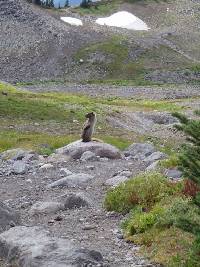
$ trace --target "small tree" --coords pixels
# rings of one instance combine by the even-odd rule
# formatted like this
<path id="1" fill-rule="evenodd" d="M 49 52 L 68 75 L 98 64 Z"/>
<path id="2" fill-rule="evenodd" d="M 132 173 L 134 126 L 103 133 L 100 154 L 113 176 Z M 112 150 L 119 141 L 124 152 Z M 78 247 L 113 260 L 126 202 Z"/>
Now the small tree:
<path id="1" fill-rule="evenodd" d="M 79 5 L 83 8 L 89 8 L 90 6 L 91 0 L 82 0 L 82 3 Z"/>
<path id="2" fill-rule="evenodd" d="M 66 0 L 64 7 L 69 7 L 69 0 Z"/>
<path id="3" fill-rule="evenodd" d="M 184 176 L 189 179 L 193 182 L 199 187 L 200 185 L 200 120 L 189 119 L 185 116 L 178 113 L 174 113 L 173 115 L 177 118 L 178 118 L 181 124 L 176 126 L 177 129 L 183 132 L 186 136 L 187 143 L 182 146 L 182 149 L 179 158 L 179 164 L 180 168 L 183 172 Z M 198 112 L 195 113 L 198 114 Z"/>

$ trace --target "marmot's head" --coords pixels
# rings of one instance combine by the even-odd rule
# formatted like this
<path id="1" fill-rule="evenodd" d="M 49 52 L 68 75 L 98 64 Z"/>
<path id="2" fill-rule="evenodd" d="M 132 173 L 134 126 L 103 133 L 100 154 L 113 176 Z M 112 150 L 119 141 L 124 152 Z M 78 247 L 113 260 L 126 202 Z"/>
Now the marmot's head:
<path id="1" fill-rule="evenodd" d="M 88 112 L 85 116 L 85 117 L 91 119 L 89 118 L 93 118 L 97 115 L 93 112 L 89 113 Z"/>

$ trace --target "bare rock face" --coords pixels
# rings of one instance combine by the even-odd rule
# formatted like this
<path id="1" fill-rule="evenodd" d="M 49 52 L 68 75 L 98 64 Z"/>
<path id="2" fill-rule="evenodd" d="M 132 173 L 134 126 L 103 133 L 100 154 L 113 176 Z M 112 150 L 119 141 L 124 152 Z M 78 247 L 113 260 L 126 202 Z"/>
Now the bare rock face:
<path id="1" fill-rule="evenodd" d="M 9 208 L 4 204 L 1 201 L 0 203 L 0 232 L 7 230 L 12 226 L 18 225 L 20 223 L 20 219 L 19 214 L 16 213 Z"/>
<path id="2" fill-rule="evenodd" d="M 101 158 L 118 159 L 122 158 L 122 155 L 118 149 L 110 144 L 93 141 L 89 142 L 83 142 L 80 140 L 78 141 L 76 141 L 64 147 L 60 148 L 56 150 L 56 153 L 61 154 L 69 155 L 71 158 L 76 159 L 80 159 L 83 153 L 87 151 L 93 152 L 95 155 L 101 157 Z"/>
<path id="3" fill-rule="evenodd" d="M 19 226 L 11 229 L 5 232 L 0 235 L 0 257 L 7 259 L 10 264 L 14 263 L 18 266 L 25 267 L 29 266 L 32 267 L 40 266 L 41 267 L 69 267 L 73 266 L 77 267 L 82 266 L 97 266 L 102 263 L 103 259 L 101 254 L 96 251 L 83 248 L 79 248 L 75 246 L 72 242 L 66 239 L 51 237 L 49 232 L 40 227 L 31 227 Z"/>

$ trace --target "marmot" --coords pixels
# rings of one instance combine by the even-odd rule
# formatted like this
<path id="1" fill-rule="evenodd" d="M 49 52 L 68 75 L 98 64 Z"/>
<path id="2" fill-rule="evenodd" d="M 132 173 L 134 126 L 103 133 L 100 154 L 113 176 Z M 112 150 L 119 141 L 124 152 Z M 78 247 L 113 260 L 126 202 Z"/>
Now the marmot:
<path id="1" fill-rule="evenodd" d="M 88 119 L 87 120 L 84 125 L 83 128 L 83 129 L 81 137 L 83 142 L 90 142 L 92 139 L 92 135 L 94 131 L 94 129 L 96 122 L 96 114 L 93 112 L 87 114 L 84 116 Z"/>

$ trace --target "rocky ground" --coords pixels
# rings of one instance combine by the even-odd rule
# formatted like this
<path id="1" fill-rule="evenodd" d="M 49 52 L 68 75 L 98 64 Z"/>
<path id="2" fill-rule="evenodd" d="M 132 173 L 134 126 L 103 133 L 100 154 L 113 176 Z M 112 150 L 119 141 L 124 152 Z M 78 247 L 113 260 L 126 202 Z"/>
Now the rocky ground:
<path id="1" fill-rule="evenodd" d="M 1 227 L 0 242 L 0 255 L 7 259 L 9 267 L 14 263 L 23 266 L 123 266 L 156 266 L 137 254 L 138 247 L 124 240 L 120 228 L 120 222 L 123 216 L 112 212 L 107 212 L 102 205 L 106 191 L 112 186 L 116 186 L 118 183 L 129 179 L 147 168 L 155 168 L 155 162 L 166 157 L 166 155 L 157 151 L 151 144 L 141 144 L 130 146 L 123 155 L 112 146 L 107 147 L 102 143 L 97 143 L 101 150 L 101 158 L 98 154 L 100 150 L 95 150 L 96 142 L 91 142 L 87 144 L 73 144 L 58 150 L 55 154 L 45 158 L 34 153 L 18 149 L 5 152 L 1 154 L 1 186 L 0 191 L 1 199 L 0 210 L 1 216 L 0 223 Z M 76 248 L 76 252 L 72 256 L 69 251 L 65 251 L 65 258 L 62 242 Z M 23 254 L 24 249 L 30 252 L 36 251 L 32 256 Z M 53 243 L 58 252 L 54 255 L 51 247 Z M 14 212 L 19 212 L 21 219 L 16 216 Z M 80 154 L 80 145 L 84 154 Z M 37 251 L 39 245 L 41 251 Z M 34 238 L 34 243 L 30 240 Z M 2 266 L 7 266 L 5 262 Z M 47 229 L 48 233 L 43 231 Z M 81 250 L 85 248 L 90 250 Z"/>

